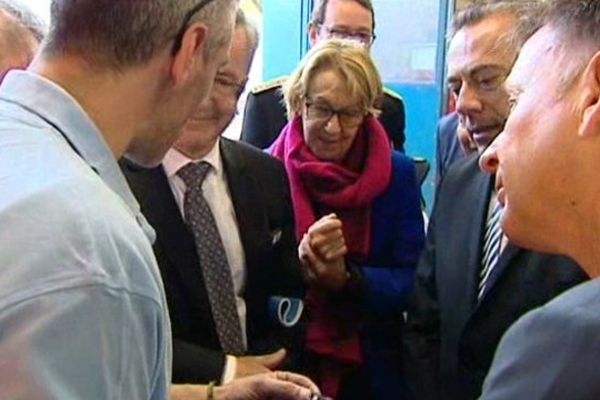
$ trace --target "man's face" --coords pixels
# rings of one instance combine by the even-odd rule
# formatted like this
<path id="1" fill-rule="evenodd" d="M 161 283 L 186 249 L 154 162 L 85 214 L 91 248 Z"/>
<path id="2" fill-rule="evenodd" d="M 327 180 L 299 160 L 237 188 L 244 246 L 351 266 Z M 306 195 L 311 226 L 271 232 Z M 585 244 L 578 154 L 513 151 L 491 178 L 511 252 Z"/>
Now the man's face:
<path id="1" fill-rule="evenodd" d="M 309 33 L 309 37 L 312 45 L 316 44 L 318 41 L 333 38 L 342 38 L 354 40 L 367 47 L 371 46 L 373 35 L 373 17 L 370 11 L 353 0 L 329 0 L 327 5 L 324 19 L 321 25 L 317 26 L 311 26 Z"/>
<path id="2" fill-rule="evenodd" d="M 513 16 L 506 14 L 499 14 L 489 17 L 473 26 L 465 26 L 456 33 L 450 43 L 448 55 L 448 85 L 451 93 L 454 97 L 461 124 L 466 130 L 481 153 L 502 130 L 509 111 L 508 98 L 503 82 L 510 71 L 516 52 L 505 36 L 513 30 L 516 22 Z"/>
<path id="3" fill-rule="evenodd" d="M 206 99 L 210 93 L 218 70 L 227 64 L 232 40 L 235 12 L 232 11 L 229 19 L 220 34 L 225 34 L 225 40 L 221 41 L 221 45 L 208 54 L 200 48 L 197 54 L 193 54 L 194 60 L 180 77 L 178 82 L 174 86 L 170 83 L 165 89 L 156 91 L 155 106 L 145 125 L 139 127 L 139 132 L 130 143 L 127 150 L 127 156 L 140 165 L 149 167 L 159 164 L 167 151 L 181 134 L 182 127 L 200 103 Z M 231 26 L 230 34 L 226 35 L 227 26 Z M 214 33 L 209 32 L 206 41 Z"/>
<path id="4" fill-rule="evenodd" d="M 480 161 L 482 168 L 491 173 L 496 173 L 496 184 L 499 202 L 504 206 L 502 225 L 504 231 L 510 239 L 521 246 L 543 251 L 569 254 L 564 246 L 569 243 L 569 222 L 574 220 L 572 214 L 581 200 L 575 187 L 582 180 L 586 167 L 581 167 L 579 157 L 585 158 L 585 150 L 577 139 L 579 129 L 574 86 L 565 90 L 561 85 L 561 75 L 565 68 L 563 53 L 557 46 L 560 41 L 549 27 L 544 27 L 526 43 L 506 83 L 513 109 L 506 123 L 504 131 L 485 152 Z"/>
<path id="5" fill-rule="evenodd" d="M 175 148 L 181 152 L 191 157 L 195 157 L 199 152 L 203 153 L 211 149 L 220 136 L 228 126 L 236 114 L 238 101 L 248 79 L 248 75 L 251 64 L 251 50 L 245 29 L 239 28 L 234 32 L 230 54 L 230 61 L 218 71 L 209 97 L 201 103 L 184 126 L 182 135 L 175 144 Z"/>

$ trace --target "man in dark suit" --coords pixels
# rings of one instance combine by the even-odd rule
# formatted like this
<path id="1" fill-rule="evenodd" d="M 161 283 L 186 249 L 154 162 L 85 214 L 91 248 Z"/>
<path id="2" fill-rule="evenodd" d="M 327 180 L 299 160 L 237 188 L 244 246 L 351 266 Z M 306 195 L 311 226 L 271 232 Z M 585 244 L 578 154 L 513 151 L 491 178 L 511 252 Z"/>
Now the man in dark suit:
<path id="1" fill-rule="evenodd" d="M 478 167 L 478 152 L 450 167 L 440 185 L 428 231 L 425 251 L 417 268 L 415 290 L 408 313 L 408 328 L 405 336 L 408 382 L 412 385 L 416 399 L 474 399 L 479 396 L 484 378 L 491 364 L 494 352 L 501 337 L 511 324 L 528 311 L 545 303 L 563 291 L 587 279 L 587 275 L 571 259 L 527 251 L 514 246 L 505 240 L 497 223 L 499 216 L 493 177 L 484 174 Z M 518 51 L 515 44 L 507 39 L 516 30 L 517 16 L 528 11 L 526 5 L 513 2 L 498 2 L 487 5 L 474 6 L 455 16 L 448 56 L 448 81 L 456 100 L 459 118 L 481 153 L 502 130 L 509 111 L 507 92 L 502 84 Z"/>
<path id="2" fill-rule="evenodd" d="M 308 32 L 311 46 L 318 41 L 333 38 L 344 38 L 354 40 L 366 47 L 370 47 L 375 37 L 374 30 L 375 26 L 374 11 L 371 0 L 319 0 L 314 8 Z M 248 96 L 245 109 L 242 129 L 241 140 L 260 148 L 268 148 L 287 123 L 286 111 L 282 101 L 281 86 L 286 77 L 267 82 L 255 87 Z M 403 100 L 399 95 L 388 89 L 384 89 L 384 95 L 381 100 L 380 108 L 382 112 L 379 118 L 386 130 L 395 149 L 403 152 L 405 139 L 405 114 Z"/>
<path id="3" fill-rule="evenodd" d="M 442 117 L 439 121 L 436 136 L 436 189 L 449 168 L 453 164 L 476 151 L 476 149 L 466 129 L 459 125 L 459 118 L 458 113 L 454 112 Z"/>
<path id="4" fill-rule="evenodd" d="M 268 303 L 271 295 L 303 297 L 303 288 L 298 261 L 290 196 L 284 169 L 280 162 L 253 147 L 219 137 L 234 117 L 239 96 L 243 90 L 258 38 L 256 31 L 239 12 L 237 18 L 229 63 L 217 73 L 210 98 L 200 106 L 184 128 L 184 132 L 157 168 L 143 170 L 124 162 L 124 171 L 145 215 L 156 230 L 157 238 L 154 248 L 165 286 L 173 333 L 173 381 L 185 383 L 214 381 L 224 383 L 238 377 L 259 373 L 278 367 L 285 356 L 285 351 L 279 349 L 290 332 L 270 321 Z M 227 276 L 211 286 L 209 282 L 214 272 L 203 257 L 201 242 L 212 240 L 206 230 L 199 232 L 195 221 L 190 215 L 188 201 L 201 186 L 201 195 L 207 203 L 219 237 L 207 247 L 222 247 Z M 195 188 L 181 171 L 193 165 L 205 165 L 208 169 L 205 179 Z M 224 302 L 231 305 L 229 315 L 221 315 Z M 229 346 L 233 334 L 235 346 Z M 228 326 L 222 321 L 230 317 Z"/>

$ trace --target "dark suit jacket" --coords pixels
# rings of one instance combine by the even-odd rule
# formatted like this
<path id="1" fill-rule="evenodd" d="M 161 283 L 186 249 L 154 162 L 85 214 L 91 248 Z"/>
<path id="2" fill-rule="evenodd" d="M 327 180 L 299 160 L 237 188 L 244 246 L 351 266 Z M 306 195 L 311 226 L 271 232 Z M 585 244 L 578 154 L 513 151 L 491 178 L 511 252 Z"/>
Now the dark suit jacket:
<path id="1" fill-rule="evenodd" d="M 244 295 L 247 308 L 247 333 L 249 353 L 260 353 L 281 346 L 282 334 L 269 320 L 267 313 L 267 298 L 275 294 L 302 297 L 304 292 L 298 261 L 289 188 L 283 166 L 279 161 L 250 146 L 221 138 L 221 153 L 246 259 L 247 278 Z M 213 320 L 192 233 L 185 224 L 176 203 L 162 166 L 151 169 L 140 169 L 123 162 L 123 169 L 133 191 L 141 205 L 142 211 L 157 232 L 154 248 L 165 287 L 173 332 L 173 382 L 206 382 L 220 379 L 224 368 L 225 356 L 222 352 Z"/>
<path id="2" fill-rule="evenodd" d="M 460 160 L 466 157 L 462 149 L 458 140 L 456 133 L 458 125 L 458 114 L 455 112 L 442 117 L 439 122 L 436 137 L 436 187 L 439 186 L 439 183 L 451 165 Z"/>
<path id="3" fill-rule="evenodd" d="M 417 268 L 414 294 L 410 304 L 405 342 L 407 379 L 417 399 L 441 398 L 456 400 L 477 398 L 500 338 L 513 322 L 526 312 L 545 303 L 563 291 L 587 279 L 587 275 L 571 259 L 523 250 L 510 244 L 504 249 L 488 281 L 487 288 L 479 302 L 477 298 L 484 231 L 493 179 L 479 170 L 477 155 L 473 155 L 451 167 L 441 184 L 428 230 L 425 250 Z"/>
<path id="4" fill-rule="evenodd" d="M 241 136 L 241 140 L 261 149 L 269 147 L 287 123 L 286 111 L 280 91 L 281 85 L 269 85 L 267 89 L 252 91 L 248 96 L 245 109 Z M 405 114 L 403 101 L 399 96 L 395 96 L 385 91 L 381 106 L 382 112 L 379 119 L 393 143 L 394 148 L 399 151 L 404 152 L 405 132 Z"/>

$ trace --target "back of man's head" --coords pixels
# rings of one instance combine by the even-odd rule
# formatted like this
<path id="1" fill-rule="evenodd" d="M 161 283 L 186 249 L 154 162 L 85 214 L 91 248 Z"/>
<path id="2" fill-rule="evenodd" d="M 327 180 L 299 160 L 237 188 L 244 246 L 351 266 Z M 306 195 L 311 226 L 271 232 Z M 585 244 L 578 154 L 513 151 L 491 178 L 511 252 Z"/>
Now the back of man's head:
<path id="1" fill-rule="evenodd" d="M 9 69 L 26 67 L 32 59 L 37 48 L 45 33 L 45 27 L 43 22 L 30 10 L 22 4 L 14 0 L 0 0 L 0 82 Z"/>
<path id="2" fill-rule="evenodd" d="M 206 25 L 211 33 L 205 52 L 208 56 L 228 40 L 230 32 L 219 28 L 224 27 L 236 0 L 156 0 L 53 0 L 51 7 L 52 26 L 42 50 L 44 56 L 50 58 L 64 54 L 74 55 L 83 59 L 95 67 L 119 69 L 144 63 L 169 45 L 172 52 L 177 51 L 181 38 L 187 27 L 194 22 L 200 22 Z"/>

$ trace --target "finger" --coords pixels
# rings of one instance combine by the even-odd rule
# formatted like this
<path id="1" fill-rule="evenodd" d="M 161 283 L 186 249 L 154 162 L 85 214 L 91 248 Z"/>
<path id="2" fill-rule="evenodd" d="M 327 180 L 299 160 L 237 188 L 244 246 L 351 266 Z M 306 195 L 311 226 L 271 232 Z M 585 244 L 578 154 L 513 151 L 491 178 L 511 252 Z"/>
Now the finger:
<path id="1" fill-rule="evenodd" d="M 344 243 L 339 246 L 328 249 L 322 256 L 327 262 L 329 262 L 345 257 L 348 251 L 347 247 Z"/>
<path id="2" fill-rule="evenodd" d="M 275 378 L 279 380 L 287 381 L 304 388 L 309 389 L 311 393 L 320 394 L 320 390 L 314 382 L 308 378 L 302 375 L 290 372 L 284 371 L 275 371 Z"/>
<path id="3" fill-rule="evenodd" d="M 309 244 L 313 248 L 321 247 L 337 241 L 345 241 L 342 229 L 336 229 L 330 231 L 326 233 L 321 233 L 311 236 Z"/>
<path id="4" fill-rule="evenodd" d="M 313 252 L 322 258 L 323 260 L 328 261 L 335 258 L 340 257 L 338 256 L 345 253 L 343 251 L 346 247 L 346 242 L 342 237 L 341 239 L 335 240 L 327 243 L 321 246 L 315 247 L 313 248 Z"/>
<path id="5" fill-rule="evenodd" d="M 270 354 L 258 356 L 257 355 L 255 360 L 270 370 L 277 368 L 284 360 L 287 354 L 285 349 L 282 348 Z"/>
<path id="6" fill-rule="evenodd" d="M 324 233 L 331 230 L 335 229 L 339 229 L 343 226 L 342 221 L 336 218 L 329 218 L 331 219 L 320 220 L 314 223 L 309 227 L 308 232 L 311 237 L 316 234 L 320 233 Z"/>

